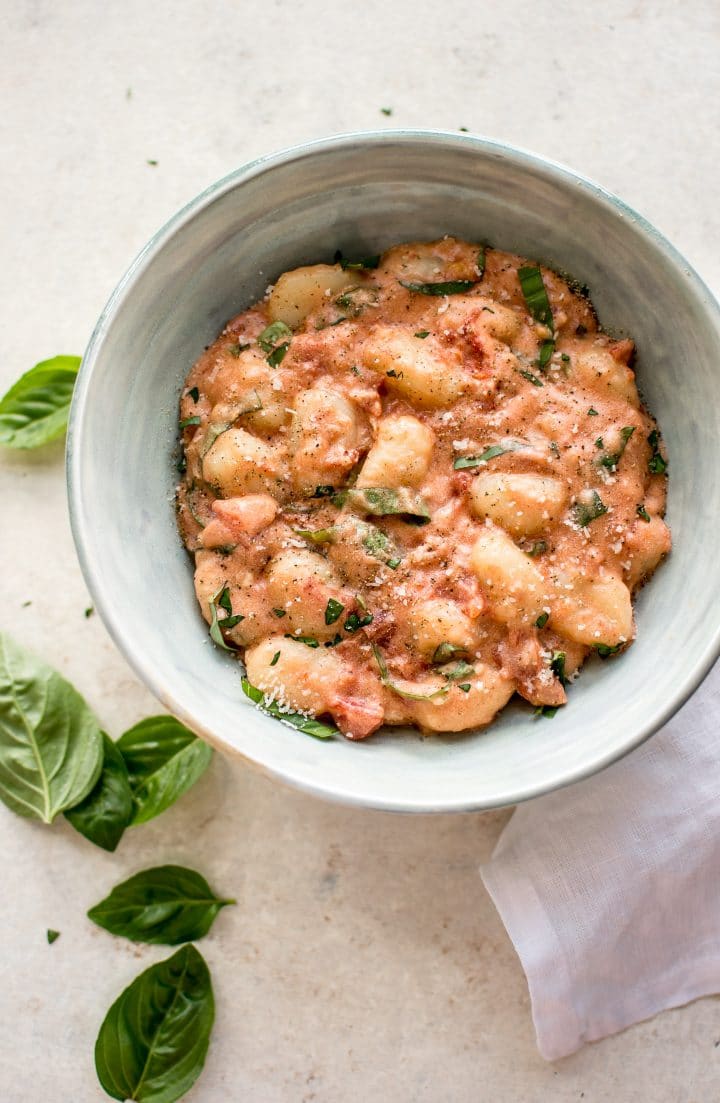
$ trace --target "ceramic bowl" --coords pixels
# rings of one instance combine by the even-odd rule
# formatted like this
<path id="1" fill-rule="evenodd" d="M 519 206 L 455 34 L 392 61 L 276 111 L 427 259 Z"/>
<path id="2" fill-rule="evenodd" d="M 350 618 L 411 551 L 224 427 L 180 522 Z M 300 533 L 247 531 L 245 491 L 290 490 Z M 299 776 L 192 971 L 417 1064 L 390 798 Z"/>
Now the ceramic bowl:
<path id="1" fill-rule="evenodd" d="M 68 440 L 69 495 L 73 530 L 82 567 L 99 614 L 131 665 L 165 706 L 208 741 L 307 791 L 356 805 L 400 811 L 464 811 L 514 803 L 592 774 L 634 748 L 667 721 L 699 683 L 720 651 L 720 634 L 713 598 L 720 590 L 720 555 L 717 538 L 720 497 L 718 370 L 720 362 L 720 312 L 709 291 L 674 248 L 649 224 L 615 197 L 562 166 L 492 141 L 450 133 L 405 131 L 349 135 L 322 140 L 255 161 L 209 188 L 170 221 L 141 252 L 110 299 L 91 338 L 77 383 Z M 604 328 L 636 338 L 640 392 L 662 427 L 670 458 L 669 518 L 675 550 L 637 600 L 638 641 L 616 661 L 590 660 L 555 719 L 534 719 L 530 706 L 512 703 L 487 731 L 425 738 L 411 731 L 385 729 L 363 743 L 315 741 L 258 712 L 241 693 L 239 665 L 211 644 L 193 592 L 191 563 L 177 535 L 172 497 L 176 481 L 178 399 L 186 372 L 228 319 L 256 300 L 282 271 L 303 264 L 330 260 L 338 247 L 347 255 L 371 255 L 401 241 L 436 238 L 445 234 L 487 242 L 564 270 L 589 287 Z"/>

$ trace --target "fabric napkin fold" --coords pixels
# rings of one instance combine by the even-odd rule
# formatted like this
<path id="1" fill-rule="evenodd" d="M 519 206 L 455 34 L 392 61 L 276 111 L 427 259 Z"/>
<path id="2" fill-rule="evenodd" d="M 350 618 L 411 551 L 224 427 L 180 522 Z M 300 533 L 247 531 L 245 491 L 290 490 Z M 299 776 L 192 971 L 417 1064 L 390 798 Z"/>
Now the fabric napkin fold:
<path id="1" fill-rule="evenodd" d="M 528 980 L 538 1047 L 544 1059 L 553 1060 L 569 1055 L 585 1043 L 604 1037 L 659 1012 L 720 990 L 720 662 L 691 699 L 669 723 L 639 749 L 595 777 L 518 807 L 481 874 L 517 951 Z"/>

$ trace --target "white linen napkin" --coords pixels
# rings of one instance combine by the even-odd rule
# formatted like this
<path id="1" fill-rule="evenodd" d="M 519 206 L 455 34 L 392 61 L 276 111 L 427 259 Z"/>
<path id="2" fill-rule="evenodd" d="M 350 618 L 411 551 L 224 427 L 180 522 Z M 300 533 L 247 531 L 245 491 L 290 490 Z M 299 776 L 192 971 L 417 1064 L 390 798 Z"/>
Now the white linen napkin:
<path id="1" fill-rule="evenodd" d="M 720 991 L 720 662 L 693 697 L 663 729 L 632 754 L 595 777 L 518 807 L 481 874 L 514 944 L 528 980 L 538 1047 L 544 1059 L 553 1060 L 569 1055 L 585 1043 L 602 1038 L 668 1008 Z"/>

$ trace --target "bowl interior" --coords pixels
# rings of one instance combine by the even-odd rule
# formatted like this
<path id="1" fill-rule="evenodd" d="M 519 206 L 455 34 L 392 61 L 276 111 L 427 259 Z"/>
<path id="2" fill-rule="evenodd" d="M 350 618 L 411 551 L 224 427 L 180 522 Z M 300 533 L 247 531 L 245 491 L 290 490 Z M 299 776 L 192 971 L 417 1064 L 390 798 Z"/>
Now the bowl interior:
<path id="1" fill-rule="evenodd" d="M 718 632 L 710 599 L 720 584 L 720 560 L 714 539 L 720 494 L 716 449 L 720 434 L 720 411 L 715 401 L 720 332 L 717 307 L 706 288 L 665 241 L 633 212 L 589 183 L 561 168 L 506 147 L 468 137 L 410 132 L 332 139 L 255 163 L 212 188 L 163 229 L 137 260 L 107 306 L 88 349 L 76 391 L 68 449 L 72 521 L 84 571 L 101 615 L 134 667 L 168 708 L 219 747 L 230 749 L 294 783 L 336 799 L 400 810 L 472 809 L 512 803 L 582 776 L 617 758 L 667 720 L 705 673 L 718 652 Z M 531 707 L 514 704 L 484 733 L 432 738 L 388 729 L 362 744 L 314 741 L 257 712 L 242 695 L 239 667 L 211 644 L 195 603 L 191 565 L 176 532 L 173 499 L 176 477 L 177 402 L 188 369 L 229 318 L 258 298 L 283 269 L 330 259 L 339 247 L 348 255 L 375 253 L 401 241 L 439 237 L 447 233 L 493 244 L 562 269 L 588 285 L 603 326 L 637 339 L 640 390 L 663 430 L 671 461 L 669 512 L 675 550 L 637 601 L 638 640 L 619 662 L 590 661 L 570 693 L 570 703 L 551 720 L 533 718 Z"/>

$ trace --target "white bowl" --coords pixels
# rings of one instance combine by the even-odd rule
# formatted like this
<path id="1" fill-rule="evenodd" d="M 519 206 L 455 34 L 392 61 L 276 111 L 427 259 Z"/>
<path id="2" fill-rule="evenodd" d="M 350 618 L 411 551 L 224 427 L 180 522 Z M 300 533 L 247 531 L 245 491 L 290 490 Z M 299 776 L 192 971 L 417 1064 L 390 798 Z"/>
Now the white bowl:
<path id="1" fill-rule="evenodd" d="M 75 392 L 68 442 L 68 474 L 71 517 L 79 557 L 97 609 L 122 652 L 163 704 L 209 742 L 311 792 L 354 804 L 399 811 L 463 811 L 510 804 L 567 784 L 602 768 L 656 732 L 697 686 L 720 651 L 720 634 L 713 601 L 720 588 L 720 550 L 718 546 L 720 407 L 717 400 L 720 329 L 719 306 L 689 265 L 648 223 L 613 196 L 557 164 L 491 141 L 456 134 L 388 131 L 329 138 L 253 162 L 208 189 L 164 226 L 132 264 L 102 314 L 87 350 Z M 406 240 L 436 238 L 447 233 L 492 244 L 564 270 L 589 287 L 603 326 L 633 335 L 637 341 L 640 390 L 659 422 L 670 454 L 669 520 L 675 549 L 637 601 L 638 641 L 613 662 L 590 661 L 554 719 L 534 719 L 529 705 L 511 704 L 487 731 L 425 738 L 414 732 L 385 729 L 363 743 L 315 741 L 258 712 L 241 693 L 239 665 L 211 644 L 193 592 L 191 563 L 177 536 L 173 504 L 177 455 L 178 396 L 189 367 L 230 317 L 261 297 L 267 285 L 288 267 L 331 259 L 338 247 L 347 255 L 369 255 Z"/>

